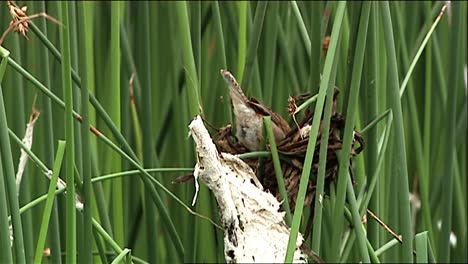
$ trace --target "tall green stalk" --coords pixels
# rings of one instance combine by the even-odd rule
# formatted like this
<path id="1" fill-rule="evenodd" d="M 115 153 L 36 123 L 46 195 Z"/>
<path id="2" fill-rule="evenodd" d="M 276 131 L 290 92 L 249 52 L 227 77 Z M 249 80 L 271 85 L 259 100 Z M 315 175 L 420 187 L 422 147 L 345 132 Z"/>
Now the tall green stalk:
<path id="1" fill-rule="evenodd" d="M 235 3 L 238 7 L 238 44 L 237 61 L 238 59 L 237 68 L 237 72 L 236 74 L 238 82 L 243 86 L 243 77 L 245 66 L 245 62 L 247 57 L 246 50 L 247 44 L 248 28 L 247 24 L 248 8 L 248 2 L 244 1 L 240 1 Z"/>
<path id="2" fill-rule="evenodd" d="M 337 199 L 334 212 L 334 224 L 335 228 L 332 236 L 335 245 L 340 245 L 339 244 L 343 222 L 339 220 L 342 219 L 346 192 L 346 188 L 348 184 L 348 178 L 349 162 L 352 146 L 352 142 L 354 138 L 354 130 L 357 111 L 357 105 L 362 73 L 362 70 L 366 45 L 367 31 L 370 8 L 370 3 L 368 2 L 363 4 L 358 30 L 358 34 L 356 44 L 356 51 L 354 54 L 354 59 L 351 76 L 349 96 L 346 113 L 346 122 L 344 130 L 343 143 L 339 159 L 339 164 L 337 184 Z M 362 230 L 360 224 L 356 223 L 356 218 L 360 219 L 359 214 L 355 215 L 353 211 L 355 230 L 357 234 L 362 256 L 364 262 L 370 262 L 369 257 L 365 248 L 365 236 L 361 232 Z M 338 257 L 338 248 L 335 248 L 335 253 Z"/>
<path id="3" fill-rule="evenodd" d="M 91 59 L 88 53 L 91 47 L 89 42 L 90 36 L 86 32 L 87 25 L 86 24 L 87 21 L 85 9 L 86 4 L 82 2 L 77 2 L 77 14 L 80 19 L 78 19 L 78 33 L 79 61 L 78 61 L 83 88 L 81 91 L 81 102 L 83 122 L 81 129 L 82 153 L 83 171 L 82 169 L 83 187 L 83 197 L 85 201 L 83 211 L 83 241 L 92 241 L 92 214 L 93 210 L 92 206 L 91 163 L 91 144 L 88 129 L 90 121 L 89 108 L 89 87 L 91 86 L 90 81 L 90 68 L 87 66 L 92 64 Z M 81 254 L 82 261 L 89 263 L 93 261 L 92 250 L 92 243 L 85 243 L 83 246 L 83 251 Z"/>
<path id="4" fill-rule="evenodd" d="M 110 5 L 110 31 L 109 54 L 109 58 L 108 62 L 109 68 L 108 82 L 110 91 L 112 94 L 112 101 L 108 103 L 109 110 L 108 110 L 118 129 L 121 130 L 121 104 L 120 99 L 121 95 L 120 88 L 120 63 L 121 65 L 120 39 L 121 7 L 121 3 L 118 1 L 113 1 Z M 124 226 L 123 195 L 123 188 L 122 181 L 119 179 L 112 183 L 112 200 L 113 224 L 115 240 L 118 244 L 123 246 L 124 242 Z M 122 167 L 122 157 L 116 156 L 113 160 L 109 168 Z"/>
<path id="5" fill-rule="evenodd" d="M 314 154 L 320 122 L 321 116 L 322 115 L 326 92 L 331 87 L 333 87 L 334 80 L 330 78 L 333 65 L 336 63 L 336 58 L 335 54 L 339 41 L 342 22 L 346 5 L 346 2 L 339 2 L 338 9 L 334 22 L 329 50 L 325 63 L 322 81 L 320 87 L 319 94 L 315 108 L 315 112 L 311 129 L 309 135 L 309 139 L 303 170 L 301 177 L 294 214 L 290 237 L 289 238 L 287 251 L 285 259 L 285 262 L 291 262 L 292 260 L 301 218 L 303 210 L 303 205 L 312 165 L 312 161 Z"/>
<path id="6" fill-rule="evenodd" d="M 248 87 L 251 79 L 253 75 L 254 68 L 254 64 L 256 57 L 258 47 L 263 26 L 264 19 L 268 3 L 267 1 L 262 1 L 258 3 L 255 14 L 254 22 L 252 26 L 251 34 L 249 34 L 250 38 L 247 51 L 245 65 L 243 68 L 243 72 L 241 75 L 242 79 L 238 81 L 241 82 L 241 87 Z"/>
<path id="7" fill-rule="evenodd" d="M 0 150 L 0 232 L 0 262 L 19 262 L 18 239 L 23 239 L 24 262 L 33 262 L 34 253 L 45 262 L 171 262 L 224 262 L 223 231 L 192 211 L 218 222 L 216 199 L 202 183 L 196 206 L 188 206 L 194 194 L 193 181 L 172 185 L 174 178 L 191 175 L 196 159 L 192 140 L 186 138 L 187 125 L 196 114 L 203 113 L 205 124 L 214 140 L 220 128 L 232 124 L 230 98 L 219 74 L 220 69 L 232 70 L 247 95 L 253 95 L 296 127 L 287 111 L 288 97 L 311 91 L 312 98 L 299 105 L 298 121 L 306 111 L 315 110 L 313 124 L 326 130 L 330 109 L 335 109 L 346 121 L 339 128 L 343 148 L 349 144 L 349 131 L 358 131 L 365 138 L 363 151 L 358 156 L 350 155 L 353 163 L 338 162 L 339 176 L 333 180 L 321 181 L 331 153 L 324 132 L 320 140 L 312 137 L 300 184 L 316 182 L 315 208 L 302 208 L 292 215 L 292 237 L 304 228 L 309 215 L 315 214 L 310 239 L 304 242 L 326 262 L 356 262 L 421 261 L 466 262 L 466 139 L 466 103 L 463 70 L 466 63 L 466 3 L 425 2 L 357 3 L 291 1 L 283 2 L 99 2 L 73 3 L 64 9 L 60 1 L 17 2 L 0 10 L 0 22 L 3 34 L 14 17 L 13 11 L 26 5 L 26 15 L 40 14 L 28 20 L 25 35 L 15 23 L 1 44 L 1 90 L 6 118 L 0 120 L 0 132 L 6 128 L 12 142 L 9 151 L 12 161 Z M 55 190 L 46 207 L 46 194 L 58 140 L 68 138 L 70 107 L 73 118 L 74 159 L 72 165 L 75 179 L 68 189 Z M 67 196 L 73 186 L 84 204 L 84 210 L 76 213 L 75 234 L 68 229 Z M 19 199 L 6 178 L 13 179 L 21 149 L 29 155 Z M 35 125 L 32 148 L 28 149 L 21 139 L 32 103 L 41 114 Z M 15 225 L 11 194 L 15 194 L 21 219 L 22 235 L 10 241 L 10 229 Z M 366 16 L 364 10 L 371 5 L 367 43 L 359 42 L 363 32 L 359 24 Z M 271 152 L 244 153 L 238 156 L 245 160 L 276 156 L 273 144 Z M 403 245 L 371 216 L 367 208 L 403 239 Z M 40 229 L 33 220 L 50 214 L 50 221 Z M 307 166 L 314 155 L 318 173 L 312 177 Z M 59 180 L 70 176 L 67 155 Z M 333 86 L 337 86 L 341 93 L 331 108 Z M 356 73 L 362 51 L 366 47 L 361 74 Z M 76 255 L 68 253 L 71 239 L 76 239 Z M 348 154 L 345 148 L 337 150 L 338 157 L 345 159 Z M 62 44 L 65 33 L 69 39 L 67 55 Z M 452 231 L 457 239 L 457 245 L 448 245 Z M 290 237 L 288 258 L 294 250 L 294 240 Z M 71 74 L 72 100 L 68 100 L 69 78 Z M 448 5 L 444 15 L 436 19 L 443 5 Z M 415 254 L 411 254 L 411 240 L 414 235 Z M 282 172 L 274 157 L 278 179 Z M 354 94 L 360 95 L 353 108 Z M 324 36 L 331 36 L 328 48 Z M 435 225 L 440 219 L 442 231 Z M 335 213 L 343 205 L 341 215 Z"/>
<path id="8" fill-rule="evenodd" d="M 15 118 L 8 120 L 11 120 L 8 126 L 16 131 L 23 136 L 26 130 L 25 124 L 29 121 L 27 120 L 28 113 L 32 107 L 26 105 L 29 100 L 26 92 L 24 80 L 23 81 L 19 75 L 15 75 L 9 78 L 11 82 L 9 86 L 14 85 L 15 89 L 12 89 L 11 96 L 16 99 L 14 103 L 15 107 Z M 34 254 L 33 243 L 32 243 L 34 231 L 31 212 L 22 215 L 23 237 L 26 261 L 31 262 Z M 32 178 L 30 176 L 31 171 L 26 167 L 23 173 L 23 175 L 20 186 L 21 188 L 17 190 L 19 198 L 19 204 L 25 203 L 31 199 L 31 195 L 34 190 L 34 186 Z M 22 42 L 20 36 L 14 36 L 11 42 L 12 44 L 11 50 L 12 56 L 17 58 L 18 61 L 23 62 L 29 61 L 23 50 Z M 20 156 L 20 152 L 12 148 L 12 152 L 14 159 Z M 6 103 L 10 102 L 12 101 L 7 99 Z M 5 81 L 5 88 L 7 84 Z"/>
<path id="9" fill-rule="evenodd" d="M 271 105 L 273 97 L 275 84 L 275 73 L 278 69 L 276 62 L 279 60 L 272 54 L 275 54 L 278 47 L 277 41 L 278 35 L 278 28 L 275 26 L 277 17 L 278 17 L 279 13 L 280 2 L 269 2 L 270 7 L 267 11 L 265 19 L 264 34 L 267 40 L 264 44 L 264 55 L 265 53 L 263 64 L 264 71 L 262 72 L 263 76 L 262 82 L 263 86 L 263 96 L 265 104 Z"/>
<path id="10" fill-rule="evenodd" d="M 8 215 L 8 207 L 7 194 L 8 186 L 6 186 L 4 181 L 5 177 L 3 167 L 3 159 L 0 159 L 0 228 L 1 234 L 7 234 L 9 235 L 0 235 L 0 262 L 10 263 L 14 261 L 13 260 L 12 253 L 10 247 L 11 243 L 9 233 L 10 234 Z M 0 46 L 1 59 L 0 66 L 0 101 L 2 109 L 0 109 L 2 116 L 0 116 L 2 119 L 0 124 L 6 124 L 6 117 L 4 116 L 3 89 L 1 85 L 3 79 L 7 64 L 7 57 L 9 56 L 9 52 L 7 50 Z"/>
<path id="11" fill-rule="evenodd" d="M 333 88 L 329 87 L 327 91 L 323 122 L 322 127 L 323 125 L 322 131 L 326 131 L 321 134 L 320 148 L 319 153 L 319 165 L 317 177 L 317 181 L 315 193 L 315 197 L 313 226 L 312 247 L 311 249 L 320 254 L 322 233 L 321 230 L 322 223 L 323 205 L 323 200 L 325 196 L 324 189 L 327 158 L 329 135 L 330 126 L 333 103 L 334 98 L 333 97 L 335 91 Z M 336 64 L 334 71 L 336 74 Z"/>
<path id="12" fill-rule="evenodd" d="M 381 76 L 378 74 L 379 60 L 379 50 L 377 30 L 378 26 L 378 5 L 372 4 L 369 25 L 367 52 L 365 58 L 364 71 L 368 73 L 364 76 L 365 88 L 364 91 L 365 95 L 364 100 L 368 101 L 365 105 L 367 120 L 369 121 L 377 116 L 379 109 L 378 95 L 380 94 L 380 90 L 378 86 L 379 81 L 377 79 Z M 378 144 L 379 140 L 378 135 L 378 129 L 376 128 L 370 130 L 366 139 L 366 148 L 368 158 L 366 164 L 367 177 L 367 183 L 372 182 L 374 176 L 377 169 L 378 155 Z M 374 248 L 380 246 L 381 228 L 379 224 L 374 219 L 368 219 L 367 226 L 367 232 L 369 241 Z M 372 196 L 369 203 L 369 209 L 372 210 L 375 214 L 380 215 L 380 208 L 379 204 L 382 198 L 381 192 L 372 192 Z"/>
<path id="13" fill-rule="evenodd" d="M 0 89 L 0 151 L 2 159 L 2 164 L 4 168 L 4 179 L 6 179 L 6 192 L 8 197 L 10 212 L 12 216 L 13 228 L 14 236 L 15 262 L 22 263 L 26 263 L 23 236 L 23 231 L 21 219 L 19 212 L 19 205 L 16 188 L 15 177 L 15 173 L 12 155 L 8 133 L 8 128 L 4 101 L 3 96 L 3 89 Z M 0 81 L 2 81 L 5 72 L 7 59 L 9 58 L 9 52 L 0 46 L 2 60 L 0 65 Z"/>
<path id="14" fill-rule="evenodd" d="M 151 177 L 141 166 L 137 161 L 138 160 L 135 154 L 110 117 L 96 98 L 90 94 L 90 100 L 99 115 L 104 121 L 118 141 L 122 145 L 125 152 L 119 148 L 106 137 L 102 134 L 97 133 L 96 136 L 115 151 L 121 155 L 133 165 L 140 169 L 143 174 L 141 177 L 144 183 L 145 188 L 151 193 L 151 197 L 158 207 L 162 215 L 162 219 L 165 225 L 169 226 L 169 231 L 172 235 L 170 236 L 172 241 L 174 242 L 179 256 L 182 256 L 184 250 L 179 237 L 164 205 L 154 186 L 149 181 L 148 177 Z M 8 61 L 10 65 L 49 97 L 56 103 L 62 107 L 66 106 L 64 102 L 54 94 L 49 91 L 44 85 L 39 82 L 28 72 L 13 60 L 9 57 Z M 48 40 L 44 42 L 57 59 L 61 60 L 62 56 Z M 184 207 L 187 207 L 180 200 L 159 182 L 156 184 L 175 199 Z M 81 87 L 81 80 L 74 70 L 72 72 L 73 80 Z M 74 111 L 73 116 L 80 121 L 80 116 Z M 193 100 L 194 96 L 189 98 Z"/>
<path id="15" fill-rule="evenodd" d="M 40 96 L 42 99 L 39 104 L 42 112 L 41 119 L 42 125 L 43 123 L 42 141 L 44 149 L 44 162 L 48 167 L 52 168 L 54 163 L 55 155 L 55 145 L 54 136 L 58 131 L 54 131 L 51 100 L 46 96 Z M 60 264 L 62 260 L 61 251 L 62 248 L 60 242 L 60 224 L 58 208 L 58 199 L 55 199 L 52 210 L 48 235 L 48 239 L 51 250 L 51 262 Z M 39 75 L 42 76 L 45 87 L 51 87 L 51 66 L 48 53 L 45 47 L 42 46 L 37 48 L 39 49 L 38 60 L 42 62 L 42 67 L 40 68 Z M 46 21 L 40 20 L 42 21 L 37 21 L 37 27 L 41 29 L 47 38 Z M 35 1 L 34 4 L 36 4 L 35 9 L 40 10 L 45 10 L 45 1 Z"/>
<path id="16" fill-rule="evenodd" d="M 275 140 L 272 126 L 271 117 L 266 115 L 263 120 L 264 122 L 266 132 L 268 137 L 268 141 L 270 146 L 275 173 L 279 191 L 280 191 L 281 197 L 283 201 L 282 206 L 283 209 L 286 213 L 286 222 L 289 226 L 292 220 L 290 207 L 289 204 L 287 192 L 286 192 L 284 180 L 281 166 Z"/>
<path id="17" fill-rule="evenodd" d="M 76 263 L 76 222 L 75 199 L 74 172 L 74 162 L 75 158 L 73 125 L 73 117 L 72 113 L 73 109 L 72 85 L 71 72 L 70 49 L 70 44 L 68 27 L 69 23 L 68 16 L 68 2 L 61 2 L 59 9 L 59 16 L 64 25 L 64 26 L 60 31 L 60 43 L 62 54 L 62 65 L 61 69 L 62 85 L 64 90 L 65 112 L 65 138 L 67 143 L 66 158 L 66 181 L 68 190 L 66 196 L 66 254 L 66 263 Z"/>
<path id="18" fill-rule="evenodd" d="M 453 149 L 456 147 L 455 134 L 457 110 L 456 110 L 458 91 L 462 86 L 460 82 L 462 74 L 462 61 L 459 53 L 462 34 L 459 33 L 464 21 L 463 16 L 466 15 L 466 3 L 458 2 L 453 2 L 451 5 L 453 17 L 452 24 L 450 31 L 450 47 L 449 58 L 451 62 L 449 68 L 448 87 L 452 88 L 448 89 L 447 98 L 447 102 L 445 110 L 445 134 L 444 163 L 445 164 L 444 171 L 446 174 L 442 183 L 443 187 L 442 200 L 442 216 L 441 243 L 439 243 L 439 256 L 438 260 L 442 262 L 450 262 L 450 234 L 452 230 L 453 194 L 453 185 L 455 170 L 454 153 Z"/>
<path id="19" fill-rule="evenodd" d="M 53 169 L 52 178 L 51 178 L 47 196 L 47 200 L 42 219 L 40 232 L 39 237 L 37 244 L 34 260 L 35 263 L 41 263 L 43 255 L 44 246 L 50 218 L 52 209 L 52 205 L 54 200 L 54 193 L 56 188 L 61 166 L 66 144 L 64 141 L 59 141 L 57 151 L 56 160 Z"/>
<path id="20" fill-rule="evenodd" d="M 399 193 L 397 194 L 398 214 L 399 224 L 397 228 L 401 233 L 403 242 L 401 255 L 399 259 L 404 262 L 412 262 L 412 242 L 413 240 L 411 228 L 411 223 L 410 206 L 408 197 L 409 191 L 407 167 L 405 137 L 403 123 L 403 119 L 401 103 L 399 95 L 399 82 L 393 31 L 391 15 L 388 1 L 379 3 L 383 21 L 386 54 L 388 61 L 388 80 L 389 84 L 388 88 L 390 92 L 390 105 L 394 115 L 394 132 L 393 140 L 394 146 L 393 151 L 393 155 L 391 163 L 391 169 L 393 174 L 392 179 L 396 182 Z"/>
<path id="21" fill-rule="evenodd" d="M 143 50 L 141 60 L 140 69 L 145 69 L 140 76 L 142 81 L 141 94 L 141 105 L 142 109 L 151 109 L 152 88 L 153 87 L 150 74 L 152 69 L 150 60 L 152 51 L 150 45 L 150 30 L 151 30 L 149 17 L 150 13 L 149 7 L 149 3 L 146 1 L 140 4 L 140 18 L 142 23 L 141 27 L 142 37 L 141 36 L 142 45 L 141 46 Z M 152 127 L 153 119 L 152 111 L 145 110 L 141 114 L 141 123 L 145 125 L 142 126 L 143 167 L 148 168 L 153 167 L 153 134 Z M 157 236 L 157 232 L 155 224 L 156 220 L 156 209 L 154 204 L 146 202 L 144 205 L 146 225 L 146 239 L 148 244 L 153 244 L 156 246 L 155 240 Z M 151 262 L 157 262 L 159 253 L 154 250 L 148 250 L 148 260 Z M 144 197 L 145 200 L 149 200 L 151 195 L 147 192 L 145 192 Z"/>
<path id="22" fill-rule="evenodd" d="M 311 36 L 310 68 L 308 88 L 313 94 L 316 93 L 318 87 L 320 83 L 320 76 L 321 70 L 320 66 L 322 49 L 321 23 L 321 19 L 323 15 L 323 3 L 319 1 L 310 1 L 310 17 L 309 36 Z"/>
<path id="23" fill-rule="evenodd" d="M 199 94 L 198 79 L 196 67 L 193 52 L 190 34 L 189 21 L 188 16 L 187 7 L 185 2 L 178 2 L 175 7 L 177 12 L 178 19 L 179 29 L 181 33 L 180 38 L 181 38 L 182 50 L 183 56 L 182 56 L 184 67 L 186 71 L 187 80 L 188 86 L 189 96 L 188 100 L 190 109 L 190 115 L 194 116 L 198 113 L 203 113 L 202 108 L 201 99 Z"/>

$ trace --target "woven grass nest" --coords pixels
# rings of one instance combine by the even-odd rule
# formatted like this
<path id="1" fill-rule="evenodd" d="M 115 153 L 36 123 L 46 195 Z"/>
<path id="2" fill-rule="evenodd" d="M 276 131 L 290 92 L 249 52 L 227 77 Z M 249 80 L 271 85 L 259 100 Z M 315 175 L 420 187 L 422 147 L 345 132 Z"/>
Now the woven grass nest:
<path id="1" fill-rule="evenodd" d="M 313 111 L 306 109 L 300 121 L 290 130 L 282 141 L 277 144 L 277 148 L 280 155 L 280 161 L 287 194 L 291 210 L 294 210 L 296 202 L 298 190 L 309 139 L 308 135 L 314 115 Z M 332 113 L 330 124 L 325 179 L 325 191 L 330 184 L 336 177 L 338 170 L 338 158 L 337 151 L 342 148 L 342 140 L 340 135 L 344 129 L 345 123 L 345 119 L 340 113 L 336 112 L 336 101 L 339 91 L 335 90 Z M 273 194 L 280 202 L 282 199 L 278 187 L 273 163 L 271 158 L 254 158 L 245 160 L 252 168 L 256 173 L 264 188 Z M 232 154 L 241 154 L 249 152 L 245 147 L 238 142 L 234 135 L 233 126 L 230 123 L 219 130 L 213 137 L 215 143 L 219 151 L 226 152 Z M 322 117 L 316 143 L 310 178 L 304 203 L 304 206 L 308 206 L 313 202 L 316 185 L 316 177 L 319 165 L 319 159 L 320 139 L 323 132 L 323 114 Z M 364 146 L 364 141 L 361 135 L 355 131 L 352 146 L 351 155 L 356 155 L 360 153 Z M 289 98 L 288 110 L 292 116 L 296 107 L 296 103 L 300 103 L 311 97 L 309 94 L 303 94 L 298 96 Z M 269 146 L 267 142 L 265 150 L 269 151 Z"/>

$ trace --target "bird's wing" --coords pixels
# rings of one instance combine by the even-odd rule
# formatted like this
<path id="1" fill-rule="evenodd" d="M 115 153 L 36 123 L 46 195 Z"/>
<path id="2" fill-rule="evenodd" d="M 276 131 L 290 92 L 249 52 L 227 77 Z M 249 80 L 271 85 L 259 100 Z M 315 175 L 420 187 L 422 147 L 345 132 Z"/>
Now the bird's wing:
<path id="1" fill-rule="evenodd" d="M 278 125 L 281 129 L 285 133 L 289 132 L 290 128 L 289 124 L 288 123 L 285 119 L 268 107 L 260 103 L 256 98 L 252 97 L 249 101 L 249 105 L 250 105 L 258 112 L 264 115 L 268 115 L 272 117 L 272 122 Z"/>

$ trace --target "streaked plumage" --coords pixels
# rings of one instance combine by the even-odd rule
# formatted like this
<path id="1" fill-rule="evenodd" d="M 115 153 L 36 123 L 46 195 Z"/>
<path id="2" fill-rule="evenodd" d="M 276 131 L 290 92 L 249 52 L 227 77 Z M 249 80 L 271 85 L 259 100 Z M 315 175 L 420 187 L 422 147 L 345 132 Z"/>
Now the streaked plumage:
<path id="1" fill-rule="evenodd" d="M 229 71 L 221 69 L 221 74 L 228 85 L 232 105 L 235 118 L 236 137 L 242 145 L 251 151 L 259 150 L 261 140 L 263 131 L 263 116 L 271 116 L 273 131 L 276 142 L 278 142 L 283 139 L 290 129 L 289 124 L 279 115 L 266 106 L 262 104 L 254 98 L 248 99 L 243 92 L 235 78 Z"/>

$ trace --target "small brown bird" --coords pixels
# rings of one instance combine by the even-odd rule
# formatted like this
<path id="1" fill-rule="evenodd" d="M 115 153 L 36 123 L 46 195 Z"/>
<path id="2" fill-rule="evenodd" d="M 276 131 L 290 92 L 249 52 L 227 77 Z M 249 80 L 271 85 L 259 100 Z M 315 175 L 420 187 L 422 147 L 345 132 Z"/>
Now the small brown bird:
<path id="1" fill-rule="evenodd" d="M 236 128 L 236 137 L 241 144 L 251 151 L 255 151 L 259 150 L 263 132 L 263 116 L 271 116 L 274 136 L 277 143 L 283 139 L 290 130 L 289 124 L 279 115 L 266 106 L 262 104 L 254 98 L 248 99 L 243 92 L 235 78 L 229 71 L 221 69 L 221 74 L 228 85 L 232 105 L 235 118 Z"/>

